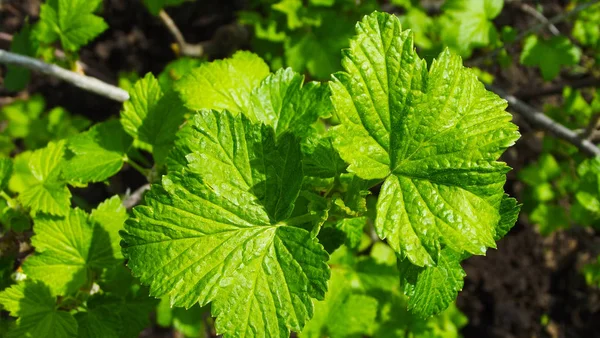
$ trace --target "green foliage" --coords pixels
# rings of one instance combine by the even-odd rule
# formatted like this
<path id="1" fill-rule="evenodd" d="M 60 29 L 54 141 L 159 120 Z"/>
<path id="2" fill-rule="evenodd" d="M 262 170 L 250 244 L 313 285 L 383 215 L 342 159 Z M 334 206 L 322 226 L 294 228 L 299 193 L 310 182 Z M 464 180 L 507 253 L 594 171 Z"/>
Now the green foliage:
<path id="1" fill-rule="evenodd" d="M 43 147 L 50 141 L 60 140 L 71 136 L 88 127 L 91 122 L 85 118 L 80 116 L 73 116 L 61 107 L 57 107 L 45 113 L 45 101 L 42 96 L 37 94 L 26 100 L 16 100 L 0 109 L 0 120 L 6 121 L 7 125 L 5 129 L 0 130 L 0 136 L 4 136 L 13 143 L 22 140 L 26 149 L 33 150 Z M 8 155 L 12 149 L 8 148 L 1 149 L 6 151 L 5 155 Z"/>
<path id="2" fill-rule="evenodd" d="M 184 114 L 188 111 L 179 105 L 176 95 L 171 91 L 164 93 L 159 84 L 152 74 L 147 74 L 143 79 L 136 82 L 131 92 L 131 99 L 124 104 L 121 116 L 121 123 L 126 132 L 134 138 L 137 146 L 142 149 L 152 152 L 156 163 L 162 163 L 166 160 L 167 153 L 173 144 L 176 132 L 183 121 Z"/>
<path id="3" fill-rule="evenodd" d="M 560 73 L 561 66 L 568 65 L 575 65 L 580 62 L 581 55 L 581 51 L 577 46 L 573 45 L 567 37 L 561 36 L 555 36 L 547 40 L 539 37 L 535 35 L 531 35 L 525 40 L 520 60 L 523 65 L 530 66 L 535 66 L 539 67 L 543 78 L 547 81 L 553 80 Z"/>
<path id="4" fill-rule="evenodd" d="M 56 309 L 56 297 L 44 283 L 40 282 L 31 282 L 27 281 L 16 285 L 0 293 L 0 303 L 9 312 L 11 316 L 20 317 L 9 331 L 6 337 L 35 337 L 48 338 L 52 337 L 61 338 L 75 337 L 77 333 L 77 323 L 75 319 L 69 312 Z"/>
<path id="5" fill-rule="evenodd" d="M 446 0 L 439 11 L 427 11 L 418 0 L 393 0 L 398 16 L 376 12 L 359 19 L 379 6 L 376 1 L 285 0 L 251 2 L 238 19 L 253 30 L 251 46 L 259 55 L 241 50 L 229 58 L 211 62 L 183 57 L 169 64 L 158 76 L 126 74 L 118 82 L 131 93 L 118 118 L 94 124 L 57 107 L 48 112 L 40 95 L 11 103 L 0 110 L 0 235 L 25 236 L 33 223 L 31 243 L 36 250 L 21 263 L 14 251 L 0 262 L 11 267 L 0 270 L 0 303 L 16 320 L 10 322 L 7 336 L 90 337 L 134 337 L 149 323 L 148 313 L 156 309 L 158 324 L 195 338 L 213 329 L 226 337 L 248 336 L 309 337 L 457 337 L 467 319 L 452 305 L 463 285 L 462 261 L 473 255 L 483 255 L 512 229 L 522 205 L 503 192 L 509 167 L 497 159 L 520 137 L 503 100 L 482 85 L 506 77 L 512 51 L 522 46 L 521 65 L 539 67 L 543 80 L 550 81 L 566 70 L 594 74 L 593 61 L 581 55 L 598 49 L 597 4 L 575 16 L 572 34 L 550 37 L 542 30 L 520 42 L 521 27 L 496 27 L 494 21 L 505 7 L 502 0 Z M 573 145 L 541 135 L 540 156 L 527 161 L 516 176 L 525 214 L 543 235 L 576 226 L 600 227 L 600 159 L 585 159 Z M 49 0 L 42 8 L 40 21 L 15 35 L 11 50 L 53 61 L 51 45 L 60 42 L 68 57 L 60 64 L 73 68 L 77 50 L 107 28 L 96 12 L 101 1 Z M 137 169 L 153 186 L 129 215 L 117 195 L 96 206 L 82 197 L 81 189 L 90 183 L 107 182 L 127 168 Z M 600 110 L 599 91 L 566 88 L 561 106 L 546 106 L 546 114 L 585 137 Z M 29 77 L 26 70 L 9 67 L 6 82 L 7 89 L 22 89 Z M 461 57 L 484 56 L 491 52 L 499 58 L 492 64 L 472 62 L 480 68 L 465 69 Z M 143 1 L 153 15 L 185 0 Z M 598 263 L 588 264 L 582 272 L 590 285 L 598 285 Z"/>
<path id="6" fill-rule="evenodd" d="M 342 62 L 346 72 L 337 74 L 329 87 L 315 82 L 304 83 L 303 77 L 288 68 L 269 74 L 266 64 L 254 54 L 241 51 L 228 59 L 203 64 L 173 84 L 180 100 L 170 104 L 172 110 L 182 105 L 199 112 L 192 115 L 178 132 L 173 148 L 167 157 L 167 174 L 146 194 L 145 205 L 134 208 L 134 217 L 127 221 L 122 243 L 124 254 L 134 275 L 150 287 L 151 295 L 162 298 L 172 306 L 210 305 L 217 333 L 235 337 L 257 328 L 271 336 L 288 336 L 290 331 L 302 332 L 303 336 L 374 334 L 380 303 L 377 298 L 352 290 L 345 274 L 326 266 L 328 254 L 345 242 L 353 249 L 362 247 L 364 229 L 370 217 L 366 199 L 369 188 L 384 181 L 376 206 L 375 229 L 401 257 L 403 292 L 409 296 L 408 307 L 418 317 L 427 317 L 447 309 L 462 286 L 463 271 L 459 262 L 469 254 L 483 254 L 514 225 L 519 209 L 514 199 L 506 197 L 502 189 L 508 167 L 495 159 L 519 137 L 505 110 L 506 103 L 484 89 L 473 73 L 463 67 L 460 59 L 446 50 L 429 70 L 412 48 L 412 33 L 402 30 L 397 17 L 376 12 L 361 21 Z M 153 119 L 150 112 L 161 99 L 163 89 L 150 74 L 135 84 L 131 103 L 126 103 L 121 122 L 129 132 Z M 318 121 L 330 117 L 333 109 L 341 124 L 326 131 Z M 364 277 L 365 286 L 377 283 L 377 276 Z M 391 263 L 391 286 L 398 279 Z M 324 300 L 313 307 L 312 298 Z M 330 273 L 335 274 L 327 290 Z M 432 117 L 418 119 L 427 113 Z"/>
<path id="7" fill-rule="evenodd" d="M 127 159 L 126 154 L 132 142 L 132 138 L 122 129 L 120 123 L 115 120 L 100 123 L 95 125 L 87 131 L 69 138 L 67 146 L 69 150 L 68 157 L 63 166 L 63 176 L 68 180 L 79 183 L 100 182 L 105 180 L 119 172 L 122 166 Z"/>
<path id="8" fill-rule="evenodd" d="M 248 110 L 249 97 L 252 91 L 269 73 L 269 69 L 262 59 L 249 52 L 236 52 L 232 58 L 204 64 L 192 71 L 178 82 L 175 87 L 186 107 L 192 110 L 207 109 L 216 109 L 221 110 L 226 109 L 233 113 L 237 113 Z M 229 89 L 223 92 L 225 88 Z"/>
<path id="9" fill-rule="evenodd" d="M 326 79 L 334 72 L 340 69 L 340 50 L 348 46 L 347 41 L 352 35 L 355 21 L 363 15 L 376 9 L 376 2 L 370 0 L 357 2 L 342 0 L 309 1 L 291 0 L 284 0 L 277 2 L 258 2 L 251 10 L 240 13 L 240 22 L 251 26 L 255 32 L 252 43 L 255 50 L 275 69 L 285 66 L 291 67 L 296 71 L 302 73 L 308 72 L 313 77 L 319 79 Z"/>
<path id="10" fill-rule="evenodd" d="M 445 44 L 453 48 L 459 54 L 463 56 L 469 56 L 474 48 L 487 46 L 495 43 L 498 38 L 498 32 L 491 20 L 499 15 L 503 7 L 504 0 L 449 0 L 444 2 L 443 7 L 444 15 L 441 19 L 443 29 L 441 33 L 441 37 Z"/>
<path id="11" fill-rule="evenodd" d="M 498 210 L 503 194 L 502 188 L 505 179 L 506 165 L 496 161 L 500 154 L 518 138 L 516 128 L 510 121 L 505 102 L 487 91 L 472 73 L 463 67 L 459 58 L 445 51 L 433 64 L 428 73 L 424 62 L 416 56 L 412 46 L 412 37 L 408 32 L 401 33 L 400 23 L 388 15 L 380 14 L 366 17 L 357 28 L 359 34 L 351 42 L 351 47 L 343 61 L 346 73 L 337 73 L 332 84 L 332 98 L 337 115 L 342 123 L 333 129 L 334 143 L 340 154 L 350 165 L 348 169 L 364 179 L 379 179 L 384 180 L 377 207 L 376 230 L 401 255 L 417 266 L 435 266 L 443 244 L 459 252 L 466 251 L 473 254 L 485 254 L 485 247 L 494 247 L 495 226 L 500 218 Z M 483 131 L 477 125 L 490 126 Z M 426 111 L 431 113 L 427 118 L 422 118 Z"/>
<path id="12" fill-rule="evenodd" d="M 92 13 L 101 5 L 101 0 L 49 0 L 41 6 L 40 16 L 40 20 L 36 27 L 35 34 L 37 39 L 43 43 L 50 44 L 60 39 L 62 47 L 67 51 L 74 52 L 108 28 L 104 20 Z"/>
<path id="13" fill-rule="evenodd" d="M 65 141 L 60 141 L 56 143 L 49 143 L 47 147 L 33 152 L 28 155 L 26 160 L 27 166 L 23 174 L 27 177 L 22 179 L 23 187 L 19 187 L 19 200 L 25 207 L 30 208 L 32 213 L 42 212 L 52 215 L 63 216 L 67 214 L 69 209 L 71 194 L 64 180 L 61 176 L 61 161 L 65 146 Z"/>
<path id="14" fill-rule="evenodd" d="M 194 117 L 193 122 L 186 127 L 194 137 L 184 140 L 191 152 L 187 157 L 189 164 L 180 172 L 173 172 L 163 177 L 162 187 L 150 191 L 146 198 L 147 207 L 136 207 L 135 217 L 126 227 L 124 253 L 134 274 L 151 286 L 151 294 L 157 296 L 170 295 L 170 304 L 189 307 L 198 301 L 202 306 L 212 300 L 212 314 L 217 316 L 216 329 L 226 335 L 238 336 L 254 327 L 261 326 L 269 335 L 280 336 L 288 335 L 290 329 L 299 331 L 312 313 L 311 297 L 320 298 L 324 296 L 329 272 L 325 263 L 328 255 L 307 231 L 287 224 L 302 182 L 302 174 L 300 144 L 289 134 L 282 136 L 276 143 L 274 131 L 267 127 L 253 124 L 243 116 L 233 117 L 229 112 L 219 113 L 207 110 Z M 185 225 L 172 222 L 186 218 Z M 164 209 L 165 213 L 156 213 L 157 208 Z M 255 248 L 252 252 L 246 251 L 247 246 Z M 280 311 L 293 315 L 282 316 Z M 156 229 L 148 232 L 149 225 Z M 187 159 L 175 159 L 180 163 Z M 154 269 L 157 264 L 164 268 Z"/>
<path id="15" fill-rule="evenodd" d="M 596 49 L 600 48 L 600 32 L 598 29 L 598 22 L 600 22 L 600 4 L 595 4 L 578 14 L 574 22 L 572 34 L 575 39 L 583 46 L 590 47 Z"/>
<path id="16" fill-rule="evenodd" d="M 36 42 L 32 37 L 32 28 L 27 22 L 24 27 L 17 33 L 13 37 L 10 48 L 10 52 L 28 56 L 35 56 L 37 52 L 37 47 Z M 19 91 L 24 89 L 29 81 L 31 74 L 28 69 L 12 65 L 7 65 L 7 72 L 4 79 L 4 85 L 7 90 L 12 91 Z"/>
<path id="17" fill-rule="evenodd" d="M 37 252 L 26 259 L 22 267 L 28 279 L 0 292 L 0 303 L 13 317 L 17 317 L 8 330 L 7 337 L 92 337 L 115 338 L 136 336 L 148 323 L 148 314 L 157 303 L 146 297 L 147 291 L 139 286 L 123 266 L 123 257 L 119 250 L 119 232 L 127 216 L 117 195 L 100 204 L 90 215 L 79 209 L 72 209 L 63 217 L 40 214 L 34 217 L 34 235 L 31 241 Z"/>

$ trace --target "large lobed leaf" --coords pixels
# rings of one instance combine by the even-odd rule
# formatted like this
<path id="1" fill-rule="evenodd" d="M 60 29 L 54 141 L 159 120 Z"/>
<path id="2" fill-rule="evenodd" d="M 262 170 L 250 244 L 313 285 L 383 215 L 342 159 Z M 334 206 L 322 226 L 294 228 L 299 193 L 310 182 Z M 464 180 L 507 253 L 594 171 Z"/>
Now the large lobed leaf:
<path id="1" fill-rule="evenodd" d="M 343 159 L 350 164 L 347 170 L 364 179 L 378 179 L 383 181 L 377 204 L 376 231 L 398 254 L 406 269 L 402 269 L 401 279 L 412 279 L 412 287 L 404 290 L 411 298 L 409 306 L 415 313 L 426 316 L 439 312 L 448 306 L 462 287 L 463 272 L 459 263 L 463 253 L 483 255 L 515 223 L 518 207 L 515 201 L 504 197 L 503 187 L 509 167 L 496 160 L 507 147 L 513 144 L 519 135 L 506 110 L 506 102 L 484 88 L 472 71 L 463 67 L 461 59 L 446 50 L 427 68 L 425 61 L 419 58 L 414 49 L 412 32 L 401 30 L 400 21 L 393 15 L 375 12 L 358 23 L 357 32 L 342 60 L 345 72 L 335 74 L 331 84 L 333 105 L 342 124 L 332 129 L 334 144 Z"/>
<path id="2" fill-rule="evenodd" d="M 269 126 L 253 124 L 244 116 L 206 110 L 195 116 L 181 132 L 186 138 L 180 138 L 177 148 L 186 148 L 186 152 L 174 151 L 171 156 L 181 157 L 172 161 L 183 165 L 162 178 L 162 185 L 154 185 L 146 197 L 146 205 L 134 208 L 135 218 L 128 221 L 123 236 L 123 251 L 134 274 L 150 287 L 151 295 L 158 297 L 168 296 L 172 305 L 190 307 L 197 302 L 203 305 L 212 301 L 212 313 L 217 317 L 216 330 L 228 337 L 240 337 L 261 334 L 278 337 L 289 336 L 289 330 L 299 331 L 313 314 L 312 298 L 323 299 L 330 270 L 326 266 L 327 254 L 306 230 L 286 224 L 298 196 L 303 178 L 300 145 L 292 135 L 286 134 L 276 139 L 274 130 Z"/>
<path id="3" fill-rule="evenodd" d="M 45 284 L 41 282 L 35 282 L 28 281 L 16 284 L 0 293 L 0 304 L 9 312 L 11 316 L 19 317 L 14 326 L 10 329 L 5 337 L 10 338 L 25 337 L 48 338 L 73 338 L 77 336 L 77 322 L 73 316 L 69 312 L 57 310 L 56 302 L 56 298 Z"/>
<path id="4" fill-rule="evenodd" d="M 435 266 L 442 244 L 459 252 L 466 251 L 473 254 L 484 254 L 486 247 L 494 247 L 495 227 L 500 218 L 499 209 L 507 167 L 504 163 L 495 161 L 519 136 L 509 114 L 505 112 L 506 102 L 484 88 L 471 71 L 463 67 L 460 58 L 444 51 L 428 70 L 425 62 L 416 55 L 410 31 L 402 31 L 399 20 L 393 15 L 377 13 L 367 17 L 357 25 L 357 34 L 342 60 L 346 72 L 336 74 L 331 86 L 333 103 L 342 123 L 334 129 L 334 142 L 341 155 L 350 165 L 348 170 L 365 179 L 384 179 L 377 207 L 376 231 L 402 256 L 419 266 Z"/>
<path id="5" fill-rule="evenodd" d="M 32 243 L 36 250 L 35 254 L 27 258 L 22 267 L 24 272 L 29 278 L 45 282 L 55 294 L 65 295 L 86 284 L 93 273 L 97 274 L 116 263 L 121 256 L 120 252 L 115 252 L 118 248 L 118 231 L 122 229 L 126 214 L 119 198 L 115 196 L 101 204 L 90 216 L 80 209 L 72 209 L 63 217 L 50 216 L 45 214 L 39 215 L 34 219 L 35 236 L 32 237 Z"/>

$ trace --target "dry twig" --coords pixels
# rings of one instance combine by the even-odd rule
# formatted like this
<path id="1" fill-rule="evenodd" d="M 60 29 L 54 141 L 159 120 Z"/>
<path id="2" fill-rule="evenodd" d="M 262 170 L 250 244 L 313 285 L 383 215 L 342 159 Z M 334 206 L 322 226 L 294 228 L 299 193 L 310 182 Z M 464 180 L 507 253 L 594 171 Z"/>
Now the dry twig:
<path id="1" fill-rule="evenodd" d="M 506 100 L 513 109 L 531 123 L 553 134 L 557 137 L 566 141 L 574 145 L 584 153 L 593 157 L 600 156 L 600 149 L 593 143 L 572 130 L 555 121 L 543 113 L 539 111 L 512 95 L 497 87 L 488 84 L 488 89 L 493 91 Z"/>
<path id="2" fill-rule="evenodd" d="M 73 72 L 53 64 L 49 64 L 37 59 L 17 54 L 0 49 L 0 63 L 9 64 L 23 67 L 31 70 L 40 72 L 63 80 L 83 89 L 119 102 L 123 102 L 129 100 L 129 94 L 124 90 L 118 87 L 109 84 L 92 77 L 90 77 Z"/>

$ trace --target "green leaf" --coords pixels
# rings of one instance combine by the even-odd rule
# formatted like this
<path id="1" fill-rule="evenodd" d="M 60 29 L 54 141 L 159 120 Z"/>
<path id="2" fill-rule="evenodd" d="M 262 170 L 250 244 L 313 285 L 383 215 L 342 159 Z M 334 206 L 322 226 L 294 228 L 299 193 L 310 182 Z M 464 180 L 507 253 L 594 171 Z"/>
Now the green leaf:
<path id="1" fill-rule="evenodd" d="M 163 93 L 159 83 L 152 74 L 148 73 L 144 78 L 136 82 L 131 93 L 131 97 L 129 101 L 125 102 L 121 114 L 121 122 L 126 132 L 151 151 L 156 162 L 162 164 L 165 160 L 168 152 L 173 145 L 176 133 L 180 126 L 184 120 L 184 115 L 187 111 L 178 100 L 174 92 Z"/>
<path id="2" fill-rule="evenodd" d="M 42 95 L 36 94 L 27 100 L 16 100 L 10 104 L 3 107 L 0 111 L 0 118 L 9 122 L 5 132 L 13 138 L 26 138 L 32 131 L 32 125 L 34 121 L 39 119 L 45 108 L 45 101 Z"/>
<path id="3" fill-rule="evenodd" d="M 291 68 L 287 68 L 270 75 L 261 82 L 260 86 L 252 92 L 250 110 L 244 113 L 254 121 L 259 121 L 272 126 L 278 136 L 290 131 L 299 136 L 306 136 L 310 131 L 311 125 L 316 122 L 319 117 L 329 117 L 331 109 L 328 86 L 315 82 L 304 83 L 304 77 L 294 72 Z"/>
<path id="4" fill-rule="evenodd" d="M 92 299 L 87 301 L 88 305 L 87 311 L 83 312 L 79 312 L 75 315 L 78 325 L 78 338 L 120 338 L 119 333 L 121 329 L 121 322 L 118 313 L 115 312 L 110 308 L 106 306 L 95 306 Z"/>
<path id="5" fill-rule="evenodd" d="M 61 172 L 61 165 L 65 148 L 65 141 L 50 142 L 47 147 L 36 151 L 31 154 L 28 161 L 28 166 L 31 176 L 25 176 L 32 181 L 26 181 L 22 183 L 27 186 L 20 192 L 19 201 L 26 207 L 30 208 L 33 213 L 41 212 L 53 215 L 63 215 L 67 214 L 70 206 L 70 200 L 71 194 L 64 181 L 60 176 Z M 17 163 L 15 160 L 15 168 Z"/>
<path id="6" fill-rule="evenodd" d="M 335 227 L 343 232 L 346 236 L 346 245 L 350 248 L 357 248 L 360 243 L 362 236 L 364 228 L 367 222 L 367 217 L 356 217 L 354 218 L 345 218 L 341 220 L 336 223 Z"/>
<path id="7" fill-rule="evenodd" d="M 187 57 L 181 57 L 169 63 L 165 67 L 161 72 L 158 77 L 158 81 L 162 90 L 166 92 L 168 90 L 172 88 L 174 84 L 183 77 L 189 72 L 198 67 L 203 63 L 203 60 Z"/>
<path id="8" fill-rule="evenodd" d="M 600 22 L 600 4 L 595 4 L 579 13 L 573 25 L 572 35 L 581 45 L 596 48 L 600 45 L 600 32 L 598 29 L 598 22 Z"/>
<path id="9" fill-rule="evenodd" d="M 378 308 L 378 303 L 376 299 L 366 295 L 354 293 L 349 282 L 352 275 L 345 270 L 339 269 L 332 269 L 332 273 L 329 288 L 324 300 L 320 301 L 315 304 L 315 315 L 307 324 L 299 337 L 309 337 L 319 338 L 325 336 L 335 338 L 339 337 L 362 336 L 370 334 L 370 328 L 375 321 Z"/>
<path id="10" fill-rule="evenodd" d="M 0 302 L 11 316 L 18 317 L 16 324 L 10 329 L 5 337 L 10 338 L 25 337 L 48 338 L 72 338 L 77 336 L 77 322 L 70 313 L 57 310 L 56 299 L 47 286 L 40 282 L 25 281 L 14 285 L 0 293 Z"/>
<path id="11" fill-rule="evenodd" d="M 562 206 L 547 203 L 543 203 L 536 206 L 529 216 L 531 222 L 538 225 L 539 232 L 544 236 L 546 236 L 560 229 L 565 229 L 570 227 L 569 218 L 565 210 Z"/>
<path id="12" fill-rule="evenodd" d="M 129 270 L 123 264 L 117 264 L 105 270 L 98 281 L 100 288 L 104 293 L 93 296 L 88 303 L 88 307 L 95 309 L 102 310 L 107 309 L 119 317 L 118 329 L 113 320 L 111 325 L 118 333 L 121 338 L 137 337 L 143 329 L 150 325 L 149 315 L 155 308 L 157 304 L 157 300 L 148 296 L 148 289 L 140 286 L 138 281 L 134 279 Z"/>
<path id="13" fill-rule="evenodd" d="M 100 123 L 95 125 L 86 132 L 71 137 L 68 141 L 68 148 L 72 154 L 68 157 L 63 166 L 63 176 L 68 180 L 81 183 L 96 182 L 100 182 L 105 180 L 119 172 L 127 158 L 126 154 L 132 142 L 132 138 L 127 135 L 117 120 L 111 120 L 106 122 Z"/>
<path id="14" fill-rule="evenodd" d="M 60 39 L 63 48 L 67 51 L 73 52 L 79 50 L 80 47 L 86 44 L 108 28 L 108 26 L 102 18 L 93 14 L 101 3 L 101 0 L 50 0 L 41 6 L 40 15 L 40 20 L 36 27 L 36 36 L 39 41 L 50 44 Z"/>
<path id="15" fill-rule="evenodd" d="M 11 159 L 7 158 L 0 158 L 0 191 L 4 190 L 7 186 L 11 175 L 12 174 L 13 166 Z"/>
<path id="16" fill-rule="evenodd" d="M 204 64 L 190 72 L 176 83 L 175 88 L 186 107 L 192 110 L 211 109 L 221 110 L 226 109 L 234 113 L 249 112 L 250 96 L 252 92 L 269 73 L 269 67 L 261 58 L 251 52 L 238 51 L 230 59 L 219 60 Z"/>
<path id="17" fill-rule="evenodd" d="M 303 4 L 301 0 L 282 0 L 272 5 L 272 8 L 277 11 L 284 13 L 286 15 L 288 28 L 292 30 L 303 26 L 303 22 L 301 16 L 304 8 Z"/>
<path id="18" fill-rule="evenodd" d="M 426 63 L 415 54 L 411 31 L 402 31 L 399 20 L 395 16 L 376 12 L 362 20 L 357 26 L 357 35 L 351 42 L 351 48 L 344 53 L 343 64 L 346 72 L 336 74 L 331 85 L 334 108 L 342 124 L 332 129 L 335 145 L 343 159 L 351 165 L 347 169 L 364 179 L 384 180 L 377 204 L 376 231 L 399 254 L 419 266 L 435 266 L 443 244 L 458 252 L 466 251 L 473 254 L 484 254 L 487 247 L 494 247 L 495 228 L 500 219 L 499 208 L 504 195 L 503 188 L 508 167 L 495 159 L 520 136 L 506 111 L 506 102 L 484 88 L 471 71 L 463 67 L 460 58 L 445 50 L 427 71 Z"/>
<path id="19" fill-rule="evenodd" d="M 93 210 L 90 215 L 90 222 L 101 227 L 110 239 L 113 257 L 117 259 L 122 259 L 123 257 L 121 251 L 119 231 L 124 230 L 124 224 L 128 217 L 127 212 L 119 196 L 116 195 L 99 204 L 97 208 Z"/>
<path id="20" fill-rule="evenodd" d="M 285 56 L 286 64 L 297 72 L 302 73 L 307 71 L 313 76 L 318 79 L 327 79 L 334 72 L 340 70 L 340 49 L 344 48 L 348 46 L 348 41 L 352 33 L 353 21 L 333 11 L 323 13 L 320 26 L 311 28 L 309 31 L 298 31 L 293 33 L 285 43 Z"/>
<path id="21" fill-rule="evenodd" d="M 505 195 L 502 200 L 500 208 L 500 213 L 501 217 L 496 228 L 495 240 L 497 241 L 504 237 L 516 223 L 521 207 L 518 203 L 516 199 L 512 198 L 507 195 Z"/>
<path id="22" fill-rule="evenodd" d="M 494 42 L 498 34 L 492 20 L 501 12 L 504 2 L 503 0 L 449 0 L 443 3 L 442 11 L 446 14 L 442 21 L 442 39 L 462 56 L 469 56 L 473 48 L 484 47 Z"/>
<path id="23" fill-rule="evenodd" d="M 188 309 L 173 307 L 170 306 L 168 298 L 162 298 L 156 310 L 157 322 L 159 326 L 168 328 L 172 326 L 176 330 L 182 333 L 186 336 L 193 337 L 204 337 L 203 335 L 204 325 L 203 316 L 205 309 L 197 305 L 195 305 Z"/>
<path id="24" fill-rule="evenodd" d="M 400 270 L 401 284 L 405 294 L 409 297 L 408 309 L 415 314 L 421 317 L 428 317 L 439 313 L 446 309 L 456 299 L 458 292 L 463 288 L 463 279 L 466 275 L 460 264 L 461 259 L 461 255 L 448 248 L 446 248 L 441 251 L 436 267 L 421 268 L 414 265 L 407 259 L 398 261 L 398 269 Z"/>
<path id="25" fill-rule="evenodd" d="M 36 248 L 36 253 L 28 258 L 22 266 L 24 272 L 30 278 L 44 281 L 56 294 L 65 295 L 77 289 L 88 282 L 91 274 L 116 263 L 111 247 L 110 237 L 104 227 L 92 225 L 88 220 L 88 216 L 84 211 L 77 209 L 72 209 L 64 218 L 60 218 L 44 215 L 35 218 L 34 223 L 35 234 L 32 238 L 32 245 Z"/>
<path id="26" fill-rule="evenodd" d="M 577 46 L 573 45 L 567 37 L 563 36 L 554 36 L 548 40 L 546 40 L 535 35 L 532 35 L 526 38 L 520 58 L 520 62 L 524 65 L 529 66 L 535 66 L 539 67 L 543 78 L 547 81 L 553 80 L 559 73 L 562 66 L 566 66 L 575 65 L 579 63 L 581 56 L 581 51 Z"/>
<path id="27" fill-rule="evenodd" d="M 315 133 L 305 138 L 302 146 L 302 150 L 304 155 L 303 164 L 303 169 L 306 176 L 314 177 L 320 179 L 329 179 L 329 182 L 341 174 L 346 172 L 347 165 L 339 155 L 337 151 L 333 146 L 332 138 L 328 135 L 324 135 Z"/>
<path id="28" fill-rule="evenodd" d="M 134 275 L 150 287 L 150 294 L 156 297 L 169 296 L 171 305 L 189 307 L 198 302 L 202 306 L 212 301 L 212 313 L 216 318 L 216 331 L 226 337 L 243 336 L 257 329 L 269 336 L 288 336 L 290 330 L 299 331 L 313 314 L 312 298 L 323 299 L 329 272 L 326 262 L 328 255 L 306 230 L 285 224 L 292 211 L 302 183 L 302 170 L 300 146 L 296 139 L 288 134 L 275 141 L 274 131 L 270 127 L 253 124 L 242 115 L 236 117 L 227 112 L 204 111 L 194 117 L 182 131 L 186 138 L 179 141 L 187 142 L 188 156 L 175 161 L 181 163 L 189 160 L 189 165 L 162 177 L 162 185 L 154 185 L 145 197 L 147 205 L 134 208 L 134 218 L 127 221 L 123 235 L 123 252 Z M 174 151 L 172 156 L 184 156 Z"/>
<path id="29" fill-rule="evenodd" d="M 32 27 L 26 22 L 23 28 L 17 33 L 13 37 L 10 47 L 11 52 L 27 56 L 35 57 L 37 49 L 37 43 L 32 37 Z M 7 71 L 5 75 L 4 82 L 5 88 L 10 91 L 19 91 L 25 88 L 29 82 L 31 74 L 29 70 L 22 67 L 11 65 L 7 65 Z"/>

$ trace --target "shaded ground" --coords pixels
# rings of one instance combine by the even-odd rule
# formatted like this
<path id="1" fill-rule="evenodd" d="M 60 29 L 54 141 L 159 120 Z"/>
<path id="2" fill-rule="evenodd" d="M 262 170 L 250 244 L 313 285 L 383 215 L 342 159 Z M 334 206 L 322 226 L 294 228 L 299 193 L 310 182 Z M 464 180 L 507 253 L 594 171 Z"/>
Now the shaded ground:
<path id="1" fill-rule="evenodd" d="M 470 319 L 463 332 L 465 337 L 600 337 L 600 291 L 588 288 L 578 271 L 584 261 L 600 249 L 600 240 L 596 234 L 577 229 L 544 238 L 534 231 L 534 227 L 522 218 L 513 231 L 498 244 L 498 250 L 490 250 L 487 257 L 474 257 L 463 263 L 467 273 L 464 290 L 459 294 L 458 306 Z M 88 73 L 115 84 L 119 71 L 134 71 L 140 74 L 151 72 L 157 73 L 175 57 L 170 47 L 172 39 L 162 24 L 141 6 L 140 1 L 107 0 L 103 14 L 111 28 L 81 52 L 82 60 L 90 69 Z M 234 12 L 244 7 L 244 1 L 229 0 L 225 1 L 198 1 L 169 11 L 189 42 L 203 41 L 211 38 L 219 28 L 234 21 Z M 121 105 L 44 76 L 34 75 L 27 92 L 42 92 L 50 107 L 63 106 L 72 112 L 84 115 L 93 120 L 100 121 L 119 113 Z M 0 15 L 0 32 L 11 34 L 18 30 L 27 16 L 33 19 L 38 16 L 39 0 L 5 0 Z M 112 179 L 110 188 L 100 183 L 77 193 L 84 194 L 91 203 L 97 202 L 114 193 L 123 193 L 127 188 L 134 189 L 145 182 L 134 170 L 125 170 Z M 526 135 L 507 155 L 507 162 L 517 170 L 535 157 L 539 146 Z M 531 83 L 530 70 L 514 67 L 496 75 L 505 88 L 531 88 L 542 83 Z M 497 19 L 500 25 L 511 24 L 521 29 L 523 14 L 508 12 Z M 512 173 L 506 189 L 518 195 L 519 187 Z M 0 104 L 12 95 L 0 88 Z M 0 38 L 0 48 L 9 48 L 8 40 Z M 527 126 L 521 126 L 522 134 L 528 132 Z M 558 4 L 562 1 L 551 1 Z"/>

